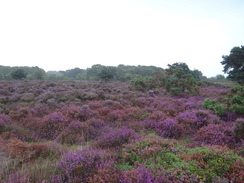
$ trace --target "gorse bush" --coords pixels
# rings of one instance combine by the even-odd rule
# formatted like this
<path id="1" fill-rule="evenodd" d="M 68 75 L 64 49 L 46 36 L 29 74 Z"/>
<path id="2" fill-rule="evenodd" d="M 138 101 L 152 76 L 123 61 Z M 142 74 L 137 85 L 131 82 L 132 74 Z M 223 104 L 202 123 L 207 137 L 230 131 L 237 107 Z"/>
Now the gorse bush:
<path id="1" fill-rule="evenodd" d="M 244 114 L 244 96 L 236 95 L 234 95 L 231 99 L 231 103 L 230 110 L 235 113 L 238 114 Z"/>
<path id="2" fill-rule="evenodd" d="M 138 76 L 133 79 L 131 81 L 132 86 L 135 90 L 144 91 L 148 88 L 146 85 L 146 79 L 141 76 Z"/>
<path id="3" fill-rule="evenodd" d="M 232 166 L 236 164 L 240 164 L 243 160 L 242 158 L 234 154 L 230 151 L 223 150 L 220 148 L 216 148 L 209 146 L 211 147 L 202 147 L 190 149 L 185 153 L 187 154 L 183 155 L 181 159 L 189 163 L 189 169 L 192 174 L 195 174 L 199 176 L 197 177 L 201 177 L 204 182 L 212 182 L 213 179 L 217 179 L 218 178 L 221 180 L 226 180 L 225 175 L 226 172 L 231 172 L 232 170 Z"/>
<path id="4" fill-rule="evenodd" d="M 237 95 L 244 96 L 244 86 L 239 85 L 237 86 L 236 86 L 232 88 L 231 87 L 230 93 L 234 95 Z"/>
<path id="5" fill-rule="evenodd" d="M 227 107 L 225 107 L 215 99 L 216 100 L 212 100 L 207 98 L 204 100 L 203 107 L 205 109 L 209 109 L 214 111 L 214 112 L 220 116 L 223 116 L 225 114 L 226 108 Z"/>
<path id="6" fill-rule="evenodd" d="M 135 77 L 131 82 L 132 86 L 135 90 L 144 91 L 153 89 L 158 88 L 164 88 L 170 94 L 174 96 L 187 95 L 193 95 L 191 96 L 199 95 L 199 91 L 197 86 L 197 82 L 193 74 L 185 63 L 176 63 L 172 65 L 168 65 L 169 67 L 170 68 L 166 69 L 164 73 L 156 73 L 155 76 L 149 79 L 144 78 L 140 76 L 141 77 Z"/>

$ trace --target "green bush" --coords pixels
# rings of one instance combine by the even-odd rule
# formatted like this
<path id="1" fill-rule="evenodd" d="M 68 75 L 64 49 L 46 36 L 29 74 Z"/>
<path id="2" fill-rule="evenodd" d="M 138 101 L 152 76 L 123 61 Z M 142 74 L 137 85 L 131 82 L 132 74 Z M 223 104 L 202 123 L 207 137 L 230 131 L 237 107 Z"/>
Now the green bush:
<path id="1" fill-rule="evenodd" d="M 233 94 L 239 95 L 243 97 L 244 97 L 244 86 L 239 85 L 234 87 L 233 87 L 230 92 Z"/>
<path id="2" fill-rule="evenodd" d="M 230 110 L 235 113 L 238 114 L 244 114 L 244 97 L 243 97 L 239 95 L 235 95 L 230 99 L 231 103 Z"/>
<path id="3" fill-rule="evenodd" d="M 227 107 L 225 107 L 215 99 L 213 100 L 207 98 L 204 100 L 203 107 L 205 109 L 209 109 L 214 111 L 217 115 L 222 116 L 225 114 L 226 108 Z"/>
<path id="4" fill-rule="evenodd" d="M 180 95 L 182 93 L 182 89 L 177 87 L 175 88 L 170 88 L 169 91 L 171 95 L 176 96 Z"/>
<path id="5" fill-rule="evenodd" d="M 144 77 L 140 76 L 138 76 L 134 77 L 131 81 L 132 86 L 135 90 L 144 91 L 145 91 L 147 87 L 145 81 L 146 83 L 146 79 Z"/>

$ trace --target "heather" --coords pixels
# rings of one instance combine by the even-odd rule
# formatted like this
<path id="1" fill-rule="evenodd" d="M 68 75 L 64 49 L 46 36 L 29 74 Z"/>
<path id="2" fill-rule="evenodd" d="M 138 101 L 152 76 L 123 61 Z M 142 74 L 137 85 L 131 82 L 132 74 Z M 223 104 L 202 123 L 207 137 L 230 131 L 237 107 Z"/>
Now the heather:
<path id="1" fill-rule="evenodd" d="M 174 90 L 159 88 L 147 91 L 143 89 L 137 89 L 133 83 L 121 82 L 69 81 L 0 81 L 0 157 L 1 163 L 0 168 L 4 168 L 4 171 L 0 171 L 0 182 L 43 182 L 47 183 L 64 182 L 115 183 L 119 182 L 124 183 L 134 182 L 138 183 L 185 182 L 243 182 L 244 176 L 244 117 L 242 112 L 243 104 L 243 87 L 230 88 L 229 86 L 198 86 L 196 96 L 192 96 L 193 92 L 190 88 L 184 88 L 179 95 L 173 97 Z M 176 80 L 172 80 L 173 85 Z M 179 87 L 176 82 L 175 86 Z"/>

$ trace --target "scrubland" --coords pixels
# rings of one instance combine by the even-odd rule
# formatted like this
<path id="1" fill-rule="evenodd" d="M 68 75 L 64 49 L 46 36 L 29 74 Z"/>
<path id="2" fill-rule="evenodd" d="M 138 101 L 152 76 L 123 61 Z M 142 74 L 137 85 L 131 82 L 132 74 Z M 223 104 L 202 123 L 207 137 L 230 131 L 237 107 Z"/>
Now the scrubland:
<path id="1" fill-rule="evenodd" d="M 19 183 L 56 183 L 61 182 L 78 183 L 82 182 L 93 183 L 133 183 L 204 182 L 244 182 L 244 122 L 242 103 L 233 103 L 240 98 L 232 96 L 230 86 L 221 85 L 217 86 L 199 86 L 199 96 L 172 96 L 161 88 L 149 92 L 134 90 L 129 83 L 117 82 L 103 83 L 99 82 L 57 81 L 0 81 L 0 182 Z M 238 104 L 239 108 L 235 108 Z"/>

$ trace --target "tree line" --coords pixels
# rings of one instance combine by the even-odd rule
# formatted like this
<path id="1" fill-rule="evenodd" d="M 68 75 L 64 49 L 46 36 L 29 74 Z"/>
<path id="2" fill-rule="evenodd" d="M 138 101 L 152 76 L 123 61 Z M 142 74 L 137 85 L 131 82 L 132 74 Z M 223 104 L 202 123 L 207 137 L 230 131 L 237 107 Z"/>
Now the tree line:
<path id="1" fill-rule="evenodd" d="M 36 80 L 76 80 L 99 81 L 126 81 L 148 79 L 153 77 L 157 77 L 158 73 L 165 73 L 164 77 L 169 79 L 173 81 L 172 77 L 173 78 L 180 79 L 184 76 L 185 77 L 190 75 L 193 79 L 198 80 L 207 79 L 198 69 L 190 70 L 186 63 L 175 63 L 171 65 L 168 65 L 169 69 L 164 69 L 159 67 L 153 66 L 134 66 L 118 65 L 117 67 L 111 66 L 106 66 L 99 64 L 94 65 L 90 68 L 84 69 L 76 68 L 64 71 L 50 71 L 46 72 L 42 69 L 38 67 L 18 67 L 0 66 L 0 80 L 19 80 L 23 79 Z M 232 48 L 229 55 L 222 56 L 223 60 L 221 62 L 224 68 L 224 73 L 228 74 L 227 79 L 235 81 L 241 84 L 244 84 L 244 46 Z M 224 75 L 219 74 L 209 79 L 222 80 L 226 79 Z"/>

